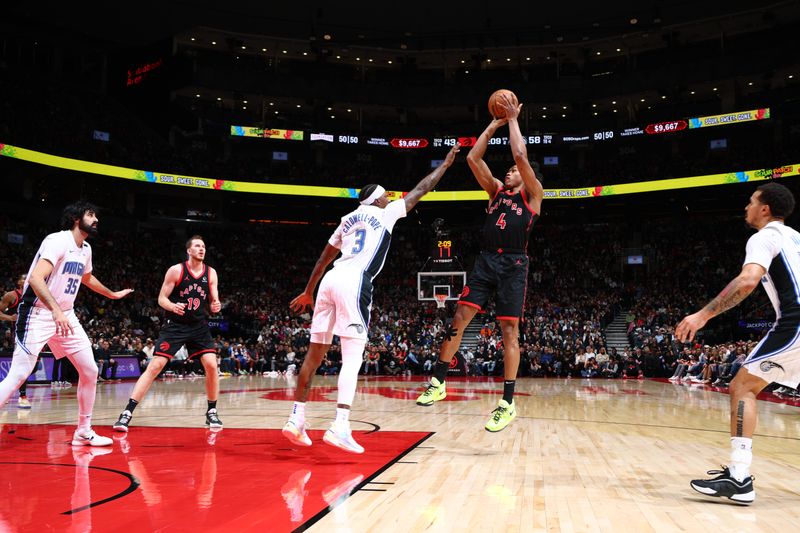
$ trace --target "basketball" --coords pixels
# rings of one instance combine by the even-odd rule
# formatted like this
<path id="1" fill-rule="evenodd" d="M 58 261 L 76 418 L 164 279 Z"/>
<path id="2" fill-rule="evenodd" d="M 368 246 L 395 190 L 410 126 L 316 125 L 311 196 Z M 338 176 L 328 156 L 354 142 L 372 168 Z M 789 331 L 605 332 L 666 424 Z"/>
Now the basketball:
<path id="1" fill-rule="evenodd" d="M 502 105 L 501 95 L 505 94 L 514 105 L 518 105 L 518 100 L 516 96 L 512 91 L 505 89 L 500 89 L 491 94 L 488 103 L 488 109 L 491 115 L 496 118 L 505 118 L 505 110 Z"/>

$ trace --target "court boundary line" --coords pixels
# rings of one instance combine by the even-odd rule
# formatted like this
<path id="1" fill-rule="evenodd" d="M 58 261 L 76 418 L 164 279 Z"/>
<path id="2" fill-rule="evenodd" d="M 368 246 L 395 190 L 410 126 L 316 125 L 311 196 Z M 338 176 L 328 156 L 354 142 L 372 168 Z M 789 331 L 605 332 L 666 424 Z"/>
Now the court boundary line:
<path id="1" fill-rule="evenodd" d="M 403 452 L 383 466 L 370 476 L 358 484 L 351 492 L 348 497 L 341 500 L 334 506 L 327 506 L 298 527 L 291 532 L 293 533 L 299 533 L 307 530 L 323 518 L 334 509 L 350 498 L 357 492 L 365 489 L 365 486 L 371 482 L 414 450 L 421 444 L 434 435 L 436 432 L 427 432 L 429 433 L 410 446 Z M 370 490 L 375 492 L 375 489 Z"/>

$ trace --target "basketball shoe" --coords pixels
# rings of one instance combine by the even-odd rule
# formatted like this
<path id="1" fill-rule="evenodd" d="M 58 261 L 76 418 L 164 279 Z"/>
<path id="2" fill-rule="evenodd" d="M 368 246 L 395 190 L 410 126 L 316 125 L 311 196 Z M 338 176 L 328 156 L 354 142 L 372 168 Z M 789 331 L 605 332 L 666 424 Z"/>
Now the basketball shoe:
<path id="1" fill-rule="evenodd" d="M 25 396 L 20 396 L 18 399 L 18 408 L 23 409 L 31 409 L 31 404 L 27 397 Z"/>
<path id="2" fill-rule="evenodd" d="M 706 473 L 710 475 L 717 475 L 717 477 L 706 480 L 693 480 L 689 483 L 693 489 L 702 494 L 713 497 L 725 497 L 737 503 L 748 504 L 752 503 L 755 499 L 755 492 L 753 484 L 754 476 L 749 476 L 740 482 L 731 476 L 729 468 L 723 465 L 722 470 L 711 470 Z"/>
<path id="3" fill-rule="evenodd" d="M 360 454 L 364 452 L 364 448 L 361 446 L 353 439 L 350 427 L 335 422 L 334 421 L 324 435 L 323 441 L 329 445 L 337 447 L 345 451 L 352 453 Z"/>
<path id="4" fill-rule="evenodd" d="M 129 424 L 132 418 L 132 413 L 126 409 L 119 416 L 117 421 L 113 424 L 112 429 L 115 431 L 123 432 L 127 433 Z"/>
<path id="5" fill-rule="evenodd" d="M 222 428 L 223 424 L 219 418 L 217 414 L 217 410 L 214 408 L 207 410 L 205 424 L 211 428 Z"/>
<path id="6" fill-rule="evenodd" d="M 78 429 L 74 432 L 71 444 L 74 446 L 109 446 L 114 442 L 110 438 L 101 436 L 96 434 L 93 429 L 89 428 L 87 429 Z"/>
<path id="7" fill-rule="evenodd" d="M 426 406 L 433 405 L 434 402 L 442 400 L 446 398 L 446 389 L 444 381 L 440 383 L 436 377 L 432 377 L 430 383 L 424 392 L 420 395 L 416 401 L 417 405 Z"/>
<path id="8" fill-rule="evenodd" d="M 516 416 L 515 405 L 512 399 L 511 405 L 503 399 L 501 399 L 497 408 L 493 410 L 492 415 L 485 427 L 486 430 L 490 432 L 497 432 L 505 428 Z"/>
<path id="9" fill-rule="evenodd" d="M 289 419 L 282 430 L 282 434 L 291 442 L 296 445 L 304 447 L 309 447 L 313 444 L 306 432 L 306 425 L 303 423 L 298 423 L 291 419 Z"/>

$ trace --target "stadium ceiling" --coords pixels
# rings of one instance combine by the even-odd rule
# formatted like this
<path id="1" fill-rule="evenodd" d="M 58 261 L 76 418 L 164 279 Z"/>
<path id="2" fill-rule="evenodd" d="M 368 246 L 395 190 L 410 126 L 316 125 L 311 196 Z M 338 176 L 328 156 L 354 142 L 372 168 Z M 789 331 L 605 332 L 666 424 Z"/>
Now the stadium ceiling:
<path id="1" fill-rule="evenodd" d="M 686 0 L 622 0 L 577 4 L 565 2 L 515 2 L 500 4 L 487 0 L 465 0 L 457 3 L 410 0 L 389 3 L 269 2 L 262 0 L 236 0 L 228 3 L 215 0 L 164 0 L 156 3 L 145 2 L 92 4 L 91 12 L 68 3 L 52 3 L 44 10 L 41 3 L 13 3 L 5 9 L 6 21 L 36 29 L 80 34 L 110 45 L 144 45 L 200 27 L 212 27 L 224 31 L 278 38 L 323 41 L 345 45 L 415 50 L 521 46 L 589 41 L 689 24 L 706 28 L 709 35 L 725 30 L 719 24 L 727 18 L 745 17 L 755 26 L 768 26 L 796 18 L 800 3 L 796 0 L 774 2 Z"/>

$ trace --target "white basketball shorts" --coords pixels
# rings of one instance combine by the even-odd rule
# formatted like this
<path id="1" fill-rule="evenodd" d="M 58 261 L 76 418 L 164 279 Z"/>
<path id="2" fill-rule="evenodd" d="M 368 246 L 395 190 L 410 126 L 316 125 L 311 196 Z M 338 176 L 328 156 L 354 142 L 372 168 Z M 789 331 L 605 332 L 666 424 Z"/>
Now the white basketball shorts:
<path id="1" fill-rule="evenodd" d="M 317 338 L 321 336 L 326 344 L 331 341 L 334 334 L 343 337 L 367 339 L 369 322 L 372 303 L 372 284 L 369 275 L 361 272 L 334 268 L 323 277 L 317 296 L 311 327 L 311 334 Z"/>
<path id="2" fill-rule="evenodd" d="M 92 352 L 90 340 L 72 310 L 65 311 L 64 313 L 73 329 L 72 333 L 63 337 L 60 332 L 56 335 L 56 325 L 51 311 L 37 307 L 23 309 L 19 315 L 16 326 L 16 334 L 14 355 L 23 354 L 36 357 L 40 352 L 46 343 L 57 359 L 83 351 Z"/>
<path id="3" fill-rule="evenodd" d="M 749 373 L 771 383 L 775 382 L 789 387 L 796 388 L 800 382 L 800 325 L 779 326 L 768 332 L 744 361 L 743 365 Z"/>

